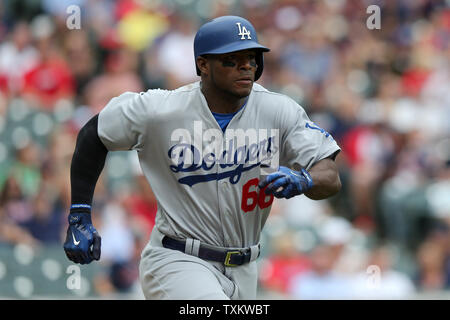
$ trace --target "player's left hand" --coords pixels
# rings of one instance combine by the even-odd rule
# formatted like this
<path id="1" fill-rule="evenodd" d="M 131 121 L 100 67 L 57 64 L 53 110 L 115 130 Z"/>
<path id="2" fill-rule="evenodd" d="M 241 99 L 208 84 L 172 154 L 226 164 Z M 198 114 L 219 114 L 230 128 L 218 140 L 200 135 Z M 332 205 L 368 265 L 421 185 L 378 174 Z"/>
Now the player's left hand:
<path id="1" fill-rule="evenodd" d="M 293 197 L 304 193 L 313 187 L 313 181 L 309 173 L 305 169 L 301 169 L 301 171 L 295 171 L 281 165 L 277 171 L 267 176 L 264 180 L 259 183 L 259 188 L 261 189 L 267 187 L 264 192 L 268 194 L 272 193 L 276 198 L 284 198 L 288 199 Z M 282 188 L 280 191 L 276 191 L 281 187 Z"/>

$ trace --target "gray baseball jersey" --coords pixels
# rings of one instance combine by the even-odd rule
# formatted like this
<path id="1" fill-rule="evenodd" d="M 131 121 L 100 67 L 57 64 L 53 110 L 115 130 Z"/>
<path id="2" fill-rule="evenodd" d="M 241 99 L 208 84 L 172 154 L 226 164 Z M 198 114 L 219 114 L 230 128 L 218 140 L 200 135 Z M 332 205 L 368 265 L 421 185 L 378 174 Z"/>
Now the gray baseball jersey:
<path id="1" fill-rule="evenodd" d="M 155 194 L 158 204 L 156 226 L 161 233 L 177 238 L 193 238 L 209 244 L 224 247 L 245 247 L 257 244 L 271 207 L 273 196 L 266 196 L 257 186 L 263 172 L 260 166 L 269 160 L 270 166 L 277 165 L 309 169 L 314 163 L 331 155 L 340 150 L 334 139 L 325 131 L 310 121 L 303 108 L 287 96 L 271 92 L 255 83 L 246 103 L 233 118 L 223 132 L 212 114 L 200 89 L 200 81 L 174 90 L 151 90 L 139 93 L 125 93 L 111 100 L 99 114 L 98 127 L 99 137 L 109 151 L 137 149 L 141 167 Z"/>

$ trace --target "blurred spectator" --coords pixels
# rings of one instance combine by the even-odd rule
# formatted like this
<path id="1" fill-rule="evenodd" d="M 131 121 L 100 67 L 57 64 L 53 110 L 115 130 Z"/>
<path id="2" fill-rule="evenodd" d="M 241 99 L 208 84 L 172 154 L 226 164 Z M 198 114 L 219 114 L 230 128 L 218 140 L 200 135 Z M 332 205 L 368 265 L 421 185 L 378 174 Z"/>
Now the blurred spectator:
<path id="1" fill-rule="evenodd" d="M 3 211 L 4 218 L 8 219 L 14 223 L 18 224 L 23 223 L 27 221 L 31 218 L 32 214 L 32 207 L 27 198 L 23 193 L 21 188 L 18 182 L 15 177 L 11 176 L 5 182 L 2 191 L 0 201 L 1 207 Z"/>
<path id="2" fill-rule="evenodd" d="M 127 91 L 135 92 L 139 92 L 143 90 L 143 86 L 139 77 L 136 73 L 137 63 L 138 61 L 136 53 L 124 48 L 119 48 L 119 49 L 109 52 L 105 61 L 105 73 L 96 76 L 86 85 L 84 94 L 86 103 L 91 109 L 93 114 L 95 114 L 101 111 L 111 99 L 122 94 Z"/>
<path id="3" fill-rule="evenodd" d="M 335 251 L 332 245 L 320 244 L 314 248 L 310 256 L 311 262 L 311 270 L 307 272 L 302 273 L 293 279 L 290 285 L 289 292 L 294 299 L 349 299 L 353 297 L 352 286 L 352 282 L 349 276 L 333 270 L 334 263 L 339 256 L 339 251 Z"/>
<path id="4" fill-rule="evenodd" d="M 157 56 L 158 62 L 165 74 L 167 81 L 167 87 L 173 89 L 199 79 L 196 74 L 195 61 L 192 54 L 186 54 L 186 52 L 192 52 L 194 38 L 197 27 L 194 21 L 183 15 L 178 15 L 173 17 L 171 30 L 165 35 L 158 47 L 158 54 Z"/>
<path id="5" fill-rule="evenodd" d="M 138 225 L 122 206 L 117 202 L 106 205 L 101 213 L 101 218 L 97 217 L 96 225 L 98 230 L 102 237 L 102 264 L 108 275 L 98 275 L 95 284 L 98 292 L 102 295 L 109 295 L 118 292 L 128 292 L 132 290 L 138 279 L 138 269 L 140 258 L 140 253 L 148 240 L 147 235 L 141 234 L 139 229 L 133 229 Z"/>
<path id="6" fill-rule="evenodd" d="M 110 276 L 111 282 L 116 290 L 120 292 L 127 292 L 141 290 L 139 282 L 139 266 L 141 253 L 145 246 L 147 242 L 147 238 L 138 236 L 136 234 L 134 245 L 132 257 L 128 261 L 115 263 L 111 267 L 110 272 Z"/>
<path id="7" fill-rule="evenodd" d="M 35 142 L 30 142 L 23 147 L 15 150 L 15 157 L 14 161 L 10 167 L 4 169 L 8 170 L 8 172 L 4 172 L 0 171 L 0 177 L 7 176 L 9 175 L 14 177 L 19 185 L 24 197 L 29 198 L 37 193 L 41 179 L 41 175 L 39 166 L 40 164 L 40 153 L 41 151 Z"/>
<path id="8" fill-rule="evenodd" d="M 31 218 L 31 207 L 23 195 L 19 185 L 13 176 L 6 180 L 3 186 L 0 196 L 0 241 L 8 243 L 24 243 L 30 245 L 35 245 L 37 241 L 33 237 L 32 235 L 23 228 L 18 225 L 21 223 L 27 221 Z"/>
<path id="9" fill-rule="evenodd" d="M 97 275 L 94 280 L 96 292 L 102 296 L 110 297 L 117 293 L 122 294 L 134 294 L 140 298 L 142 297 L 142 292 L 139 281 L 139 269 L 140 255 L 148 240 L 136 234 L 134 241 L 133 251 L 129 260 L 117 261 L 111 263 L 105 266 L 105 272 Z"/>
<path id="10" fill-rule="evenodd" d="M 413 281 L 408 276 L 403 273 L 393 269 L 394 259 L 392 250 L 390 248 L 381 246 L 372 250 L 371 255 L 368 261 L 366 270 L 355 277 L 355 289 L 354 297 L 361 299 L 408 299 L 412 297 L 415 292 L 415 287 Z"/>
<path id="11" fill-rule="evenodd" d="M 75 30 L 71 32 L 67 32 L 67 35 L 64 40 L 64 46 L 66 59 L 70 62 L 69 66 L 75 82 L 75 91 L 76 97 L 80 97 L 86 85 L 95 75 L 98 70 L 98 62 L 95 55 L 94 49 L 90 44 L 87 32 L 83 30 Z"/>
<path id="12" fill-rule="evenodd" d="M 329 74 L 333 66 L 334 52 L 333 48 L 328 44 L 320 30 L 312 26 L 316 25 L 315 21 L 306 21 L 304 31 L 298 33 L 298 38 L 293 41 L 288 42 L 285 47 L 280 49 L 283 53 L 281 57 L 281 62 L 290 69 L 294 71 L 306 82 L 312 85 L 318 85 L 322 83 Z"/>
<path id="13" fill-rule="evenodd" d="M 311 267 L 309 271 L 301 273 L 293 278 L 288 288 L 289 294 L 296 299 L 351 299 L 354 295 L 353 281 L 350 275 L 336 268 L 336 264 L 341 257 L 345 247 L 350 240 L 352 228 L 344 219 L 331 217 L 321 223 L 317 228 L 318 232 L 319 242 L 312 250 L 309 255 Z"/>
<path id="14" fill-rule="evenodd" d="M 157 202 L 152 190 L 145 177 L 142 173 L 138 175 L 135 175 L 135 187 L 123 201 L 124 206 L 133 218 L 136 223 L 136 228 L 138 225 L 140 230 L 148 239 L 155 224 L 155 219 L 157 211 Z"/>
<path id="15" fill-rule="evenodd" d="M 426 192 L 429 197 L 433 217 L 435 218 L 428 231 L 424 240 L 417 249 L 418 271 L 415 279 L 420 290 L 428 291 L 446 289 L 450 289 L 450 208 L 447 203 L 449 198 L 444 195 L 448 195 L 448 179 L 450 170 L 447 164 L 441 177 L 447 179 L 441 183 L 436 183 L 430 186 Z M 443 200 L 435 199 L 444 196 Z M 435 208 L 437 204 L 441 204 L 439 208 Z M 438 189 L 442 186 L 445 187 L 440 190 Z M 445 190 L 444 194 L 440 191 Z"/>
<path id="16" fill-rule="evenodd" d="M 417 285 L 421 290 L 430 291 L 435 291 L 444 289 L 449 287 L 449 280 L 448 265 L 448 253 L 438 240 L 430 238 L 419 247 L 417 255 L 419 270 L 417 281 Z"/>
<path id="17" fill-rule="evenodd" d="M 17 21 L 10 35 L 10 39 L 4 42 L 0 46 L 0 79 L 3 79 L 4 84 L 0 86 L 5 91 L 15 95 L 22 90 L 24 83 L 24 75 L 32 69 L 38 61 L 38 51 L 32 46 L 31 42 L 30 27 L 25 21 Z"/>
<path id="18" fill-rule="evenodd" d="M 39 53 L 39 62 L 30 70 L 25 75 L 25 82 L 22 94 L 31 105 L 38 109 L 47 110 L 53 110 L 57 102 L 62 99 L 72 99 L 74 95 L 74 80 L 67 62 L 61 54 L 60 49 L 56 44 L 52 37 L 54 33 L 54 25 L 50 17 L 46 16 L 38 16 L 33 21 L 33 30 L 37 48 Z"/>
<path id="19" fill-rule="evenodd" d="M 119 19 L 119 22 L 117 27 L 118 37 L 125 47 L 133 51 L 139 52 L 152 45 L 155 40 L 168 30 L 169 24 L 167 17 L 156 10 L 147 10 L 140 7 L 138 1 L 123 0 L 117 2 L 116 10 L 116 14 Z"/>
<path id="20" fill-rule="evenodd" d="M 63 223 L 66 219 L 60 203 L 50 198 L 51 194 L 49 193 L 43 187 L 35 197 L 32 203 L 32 211 L 33 213 L 32 218 L 21 225 L 32 234 L 31 235 L 45 245 L 60 244 L 63 238 L 61 231 Z"/>
<path id="21" fill-rule="evenodd" d="M 355 212 L 353 217 L 351 217 L 358 226 L 365 229 L 374 227 L 375 208 L 373 204 L 373 198 L 377 187 L 380 180 L 383 176 L 390 157 L 392 152 L 393 146 L 391 138 L 389 134 L 382 126 L 361 124 L 355 127 L 347 132 L 342 139 L 342 147 L 344 151 L 345 160 L 350 167 L 352 174 L 349 183 Z"/>
<path id="22" fill-rule="evenodd" d="M 97 228 L 102 237 L 102 259 L 114 263 L 122 263 L 128 261 L 132 258 L 134 245 L 134 239 L 133 232 L 130 227 L 130 223 L 128 214 L 120 204 L 112 202 L 106 205 L 101 213 L 101 223 Z"/>
<path id="23" fill-rule="evenodd" d="M 294 245 L 294 238 L 292 232 L 287 231 L 279 235 L 277 238 L 273 239 L 275 242 L 272 249 L 273 254 L 271 256 L 264 260 L 260 272 L 260 281 L 264 289 L 278 292 L 285 295 L 288 295 L 288 288 L 291 282 L 294 277 L 306 272 L 310 269 L 310 262 L 308 257 L 298 252 Z"/>
<path id="24" fill-rule="evenodd" d="M 68 209 L 70 206 L 70 177 L 69 173 L 71 160 L 75 146 L 75 141 L 76 137 L 70 128 L 61 128 L 54 130 L 52 135 L 48 137 L 48 143 L 47 152 L 42 162 L 41 173 L 41 179 L 42 187 L 50 194 L 53 199 L 57 198 L 63 208 Z M 102 182 L 100 178 L 99 184 L 98 195 L 100 200 Z"/>

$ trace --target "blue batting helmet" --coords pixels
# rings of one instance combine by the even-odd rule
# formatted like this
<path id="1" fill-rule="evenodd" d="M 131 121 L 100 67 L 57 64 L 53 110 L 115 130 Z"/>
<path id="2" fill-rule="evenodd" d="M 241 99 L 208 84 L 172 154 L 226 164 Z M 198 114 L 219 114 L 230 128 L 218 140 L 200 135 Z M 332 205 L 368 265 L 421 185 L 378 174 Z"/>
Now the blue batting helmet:
<path id="1" fill-rule="evenodd" d="M 250 22 L 242 17 L 234 16 L 223 16 L 214 19 L 202 25 L 196 34 L 194 41 L 194 51 L 195 61 L 200 55 L 211 54 L 221 54 L 239 51 L 249 49 L 257 49 L 258 53 L 256 57 L 257 69 L 255 75 L 255 82 L 261 76 L 263 69 L 263 53 L 271 50 L 263 46 L 258 43 L 256 32 L 254 28 Z M 200 71 L 196 65 L 197 75 L 200 75 Z"/>

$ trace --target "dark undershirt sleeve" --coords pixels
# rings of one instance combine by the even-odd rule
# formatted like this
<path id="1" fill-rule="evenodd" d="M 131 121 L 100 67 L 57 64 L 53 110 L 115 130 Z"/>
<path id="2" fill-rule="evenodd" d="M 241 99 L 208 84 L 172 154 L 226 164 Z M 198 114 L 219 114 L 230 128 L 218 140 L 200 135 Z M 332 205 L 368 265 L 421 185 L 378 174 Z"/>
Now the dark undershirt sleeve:
<path id="1" fill-rule="evenodd" d="M 98 125 L 98 114 L 88 121 L 84 127 L 80 131 L 78 135 L 75 150 L 72 158 L 70 175 L 71 179 L 71 204 L 72 202 L 71 212 L 77 212 L 90 211 L 90 207 L 92 203 L 95 187 L 98 179 L 103 169 L 108 151 L 99 138 L 97 129 Z"/>

